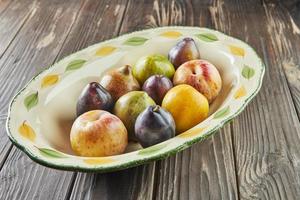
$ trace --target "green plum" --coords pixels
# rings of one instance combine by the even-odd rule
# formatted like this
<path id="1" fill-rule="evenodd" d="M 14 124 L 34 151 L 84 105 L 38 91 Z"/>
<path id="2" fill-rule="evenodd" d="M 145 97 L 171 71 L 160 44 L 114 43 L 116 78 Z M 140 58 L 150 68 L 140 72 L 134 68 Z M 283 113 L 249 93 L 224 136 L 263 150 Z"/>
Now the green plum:
<path id="1" fill-rule="evenodd" d="M 171 79 L 173 76 L 175 72 L 174 66 L 172 64 L 165 56 L 156 54 L 155 55 L 151 55 L 143 57 L 140 58 L 134 66 L 133 69 L 133 74 L 134 76 L 139 82 L 142 85 L 146 79 L 153 75 L 163 75 Z"/>
<path id="2" fill-rule="evenodd" d="M 124 124 L 127 129 L 128 133 L 129 139 L 133 140 L 137 140 L 136 139 L 134 131 L 135 122 L 139 114 L 145 110 L 148 106 L 155 105 L 155 103 L 153 99 L 145 92 L 141 91 L 132 91 L 120 97 L 117 101 L 114 107 L 114 114 L 119 117 Z"/>

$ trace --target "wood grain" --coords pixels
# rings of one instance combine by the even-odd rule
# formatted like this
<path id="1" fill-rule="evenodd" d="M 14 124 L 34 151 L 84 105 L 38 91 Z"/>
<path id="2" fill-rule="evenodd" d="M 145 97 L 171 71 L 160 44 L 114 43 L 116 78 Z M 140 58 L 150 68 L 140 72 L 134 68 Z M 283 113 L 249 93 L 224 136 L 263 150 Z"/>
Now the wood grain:
<path id="1" fill-rule="evenodd" d="M 97 42 L 103 39 L 104 34 L 100 34 L 102 32 L 95 33 L 95 27 L 100 29 L 103 32 L 108 31 L 107 33 L 111 34 L 112 29 L 103 26 L 103 23 L 107 25 L 111 20 L 116 19 L 120 21 L 123 15 L 125 5 L 123 5 L 121 1 L 103 1 L 100 3 L 97 1 L 86 1 L 82 6 L 77 2 L 67 5 L 71 2 L 65 2 L 64 5 L 57 5 L 57 7 L 52 7 L 53 10 L 58 10 L 59 14 L 55 16 L 53 20 L 47 21 L 49 17 L 53 18 L 53 13 L 49 13 L 49 16 L 44 16 L 45 24 L 38 31 L 45 35 L 39 40 L 33 41 L 29 41 L 29 44 L 33 47 L 32 54 L 37 49 L 43 53 L 38 54 L 36 60 L 32 61 L 36 64 L 39 63 L 42 68 L 46 67 L 47 65 L 52 64 L 54 60 L 62 58 L 65 55 L 84 47 L 92 42 L 92 43 Z M 12 173 L 13 169 L 8 169 L 9 160 L 15 157 L 19 151 L 14 148 L 9 157 L 2 171 L 2 178 L 5 179 L 6 175 Z M 71 173 L 67 173 L 66 180 L 66 187 L 58 194 L 63 194 L 68 195 L 69 188 L 67 186 L 71 186 L 73 181 L 72 177 L 75 175 Z M 23 38 L 27 35 L 22 35 L 36 26 L 37 21 L 32 21 L 28 24 L 26 24 L 25 30 L 21 31 L 16 39 Z M 42 174 L 38 178 L 38 183 L 47 182 L 47 177 Z M 47 60 L 48 64 L 41 64 L 39 57 L 43 57 L 48 54 Z M 46 168 L 34 164 L 36 172 L 38 173 Z M 15 50 L 19 50 L 22 46 L 18 43 L 10 53 L 13 54 Z M 40 16 L 46 10 L 38 10 L 36 18 L 39 18 Z M 9 59 L 5 62 L 2 58 L 4 72 L 6 71 L 5 66 L 8 65 Z M 59 176 L 53 174 L 53 180 L 59 181 Z M 19 66 L 29 61 L 24 59 L 24 61 L 20 61 Z M 13 184 L 15 182 L 3 182 L 2 184 L 10 185 L 9 183 Z M 76 25 L 71 31 L 71 27 L 74 23 L 76 19 Z M 41 8 L 46 8 L 50 5 L 43 4 Z M 25 162 L 33 163 L 34 162 L 26 158 Z M 59 25 L 57 22 L 64 19 L 70 21 L 62 21 Z M 76 17 L 78 9 L 81 8 L 78 14 L 80 18 Z M 64 176 L 66 174 L 60 171 L 60 176 Z M 116 28 L 119 26 L 114 24 L 111 28 Z M 57 46 L 51 52 L 52 45 Z M 46 30 L 50 24 L 50 32 Z M 86 23 L 87 21 L 92 22 L 94 26 L 91 26 L 91 23 Z M 61 16 L 62 10 L 64 10 L 64 16 Z M 46 169 L 50 173 L 54 170 Z M 23 187 L 24 191 L 29 188 Z M 35 189 L 40 186 L 35 185 Z M 68 27 L 64 25 L 68 23 Z M 104 31 L 101 26 L 106 29 Z M 32 38 L 36 37 L 34 34 Z M 66 36 L 69 38 L 65 40 Z M 115 30 L 116 33 L 119 30 Z M 29 40 L 31 39 L 27 38 L 25 39 Z M 49 49 L 46 51 L 42 50 Z M 32 185 L 27 186 L 31 187 Z"/>
<path id="2" fill-rule="evenodd" d="M 274 57 L 277 64 L 283 67 L 292 95 L 292 97 L 298 113 L 298 116 L 300 116 L 300 55 L 300 15 L 294 15 L 291 8 L 291 13 L 281 2 L 273 3 L 268 3 L 266 2 L 263 4 L 266 17 L 266 23 L 269 24 L 268 28 L 266 33 L 267 33 L 271 40 L 270 40 L 272 47 L 274 51 Z M 291 5 L 295 5 L 295 3 L 291 3 Z"/>
<path id="3" fill-rule="evenodd" d="M 299 187 L 294 186 L 299 184 L 299 158 L 300 154 L 299 139 L 299 121 L 293 103 L 292 98 L 284 72 L 283 63 L 287 57 L 295 57 L 295 55 L 286 53 L 287 35 L 283 34 L 283 30 L 288 24 L 276 19 L 275 9 L 280 9 L 273 3 L 262 2 L 264 6 L 260 6 L 260 1 L 253 2 L 245 1 L 214 1 L 211 10 L 212 17 L 218 29 L 246 41 L 254 47 L 264 59 L 266 66 L 266 73 L 263 86 L 260 93 L 241 115 L 234 121 L 232 125 L 236 163 L 236 167 L 238 171 L 238 182 L 240 197 L 243 199 L 295 199 L 299 198 Z M 280 17 L 288 17 L 281 12 Z"/>
<path id="4" fill-rule="evenodd" d="M 5 115 L 8 108 L 8 104 L 13 95 L 33 76 L 48 65 L 54 61 L 62 45 L 62 42 L 67 35 L 76 15 L 80 8 L 79 1 L 41 1 L 39 5 L 30 20 L 27 21 L 7 49 L 0 61 L 1 68 L 0 73 L 1 94 L 0 99 L 1 103 L 0 110 L 1 115 Z M 69 172 L 57 171 L 38 165 L 27 157 L 25 154 L 13 147 L 2 168 L 0 174 L 0 199 L 48 199 L 51 197 L 58 199 L 62 199 L 66 196 L 73 181 L 73 173 Z M 10 148 L 6 148 L 10 144 L 6 135 L 5 140 L 1 141 L 1 160 L 5 158 Z M 4 130 L 5 125 L 1 123 L 1 139 L 6 134 Z"/>
<path id="5" fill-rule="evenodd" d="M 0 199 L 10 199 L 8 200 L 17 199 L 64 199 L 66 195 L 67 195 L 73 180 L 73 172 L 65 172 L 51 169 L 43 167 L 30 160 L 24 153 L 18 150 L 13 150 L 12 154 L 8 158 L 0 174 Z"/>
<path id="6" fill-rule="evenodd" d="M 0 134 L 0 171 L 12 147 L 11 143 L 9 142 L 8 141 L 7 135 L 5 134 L 6 132 L 5 125 L 6 119 L 6 115 L 1 119 L 0 120 L 0 133 L 4 133 L 2 134 Z"/>
<path id="7" fill-rule="evenodd" d="M 1 16 L 2 12 L 6 10 L 10 5 L 13 1 L 11 0 L 0 0 L 0 14 Z"/>
<path id="8" fill-rule="evenodd" d="M 11 1 L 13 2 L 4 1 L 0 3 L 0 54 L 0 58 L 14 38 L 18 32 L 22 27 L 27 20 L 30 20 L 36 10 L 39 4 L 35 1 L 29 0 L 25 0 L 21 2 L 19 1 Z"/>
<path id="9" fill-rule="evenodd" d="M 292 16 L 293 20 L 299 28 L 300 24 L 300 14 L 299 9 L 300 11 L 300 1 L 298 0 L 292 0 L 278 1 L 274 1 L 274 0 L 270 2 L 278 3 L 282 5 L 283 5 L 284 9 L 285 7 L 286 9 L 287 14 Z"/>
<path id="10" fill-rule="evenodd" d="M 152 190 L 154 182 L 154 175 L 155 163 L 151 163 L 151 164 L 111 173 L 101 174 L 79 174 L 77 177 L 72 194 L 70 199 L 74 200 L 81 199 L 103 199 L 116 200 L 123 199 L 125 200 L 138 199 L 142 200 L 147 199 L 152 199 Z"/>
<path id="11" fill-rule="evenodd" d="M 66 33 L 67 38 L 61 37 L 60 44 L 62 47 L 57 55 L 53 54 L 55 56 L 55 60 L 59 59 L 73 52 L 90 45 L 91 44 L 105 39 L 113 33 L 116 34 L 118 33 L 121 20 L 123 16 L 125 9 L 126 2 L 122 1 L 94 1 L 85 1 L 81 6 L 80 11 L 77 16 L 73 15 L 74 16 L 68 19 L 73 20 L 69 22 L 72 25 Z M 47 40 L 41 40 L 37 45 L 38 49 L 42 49 L 46 46 L 51 45 L 52 42 L 48 44 Z M 73 179 L 69 177 L 74 177 L 74 174 L 68 173 L 67 179 L 65 185 L 68 186 L 72 186 Z M 66 187 L 58 194 L 65 194 L 67 198 L 69 189 L 70 188 Z M 109 27 L 103 25 L 111 22 L 111 20 L 115 20 L 118 22 Z M 39 182 L 46 182 L 46 176 L 43 175 L 39 177 Z M 3 169 L 3 173 L 7 173 L 6 169 L 8 165 L 5 165 Z M 39 167 L 42 169 L 37 169 L 37 171 L 43 170 L 45 167 Z M 45 38 L 51 38 L 48 34 Z M 26 162 L 32 163 L 32 161 L 26 160 Z M 47 169 L 50 174 L 52 170 Z M 52 179 L 58 180 L 56 176 Z M 54 61 L 50 60 L 50 64 Z M 15 150 L 12 151 L 15 155 Z M 77 1 L 77 5 L 79 5 Z M 89 23 L 85 22 L 89 21 Z M 51 37 L 51 31 L 50 34 Z"/>
<path id="12" fill-rule="evenodd" d="M 38 9 L 37 10 L 32 17 L 32 20 L 27 21 L 23 28 L 15 38 L 0 61 L 0 82 L 1 86 L 0 90 L 1 94 L 0 99 L 0 116 L 2 120 L 6 118 L 8 106 L 11 99 L 18 90 L 22 88 L 25 84 L 29 80 L 42 69 L 44 68 L 53 62 L 62 45 L 62 38 L 67 36 L 72 20 L 80 6 L 76 1 L 68 6 L 68 2 L 54 6 L 45 1 L 46 2 L 41 2 L 39 8 L 46 8 L 46 10 Z M 5 148 L 9 142 L 7 137 L 5 131 L 0 132 L 0 137 L 4 139 L 0 141 L 1 156 L 6 154 Z M 41 46 L 46 44 L 45 41 L 50 42 L 46 48 Z M 55 39 L 51 36 L 49 41 L 49 35 L 56 35 Z M 39 18 L 45 19 L 40 21 Z"/>
<path id="13" fill-rule="evenodd" d="M 163 161 L 158 162 L 156 172 L 158 179 L 156 180 L 157 186 L 154 194 L 156 194 L 156 199 L 238 199 L 237 187 L 234 162 L 231 135 L 230 126 L 228 125 L 211 138 L 196 144 L 184 151 Z"/>
<path id="14" fill-rule="evenodd" d="M 115 0 L 111 1 L 107 0 L 102 1 L 90 0 L 86 0 L 83 4 L 81 9 L 68 36 L 64 42 L 64 44 L 59 53 L 56 60 L 58 60 L 72 53 L 91 45 L 116 36 L 118 35 L 121 24 L 127 3 L 127 1 L 121 0 Z"/>
<path id="15" fill-rule="evenodd" d="M 38 6 L 36 1 L 26 0 L 21 2 L 17 1 L 12 1 L 6 0 L 0 2 L 0 59 L 19 31 L 23 26 L 26 21 L 31 19 Z M 8 139 L 5 133 L 5 121 L 7 116 L 6 112 L 0 112 L 0 132 L 1 130 L 0 137 L 0 170 L 11 148 L 11 144 L 8 141 Z M 1 74 L 0 76 L 1 80 L 2 78 Z M 0 67 L 0 71 L 2 71 L 1 69 Z M 15 14 L 18 13 L 18 15 Z"/>

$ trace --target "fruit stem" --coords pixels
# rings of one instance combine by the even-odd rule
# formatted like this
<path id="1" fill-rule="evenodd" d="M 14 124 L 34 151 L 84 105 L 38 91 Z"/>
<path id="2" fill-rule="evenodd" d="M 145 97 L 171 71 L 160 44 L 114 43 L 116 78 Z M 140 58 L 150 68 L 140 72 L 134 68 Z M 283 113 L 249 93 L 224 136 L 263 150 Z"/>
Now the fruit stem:
<path id="1" fill-rule="evenodd" d="M 153 108 L 153 112 L 155 112 L 159 110 L 160 106 L 158 105 L 157 105 Z"/>
<path id="2" fill-rule="evenodd" d="M 126 75 L 129 75 L 131 66 L 129 65 L 125 65 L 122 69 L 121 67 L 121 72 Z"/>

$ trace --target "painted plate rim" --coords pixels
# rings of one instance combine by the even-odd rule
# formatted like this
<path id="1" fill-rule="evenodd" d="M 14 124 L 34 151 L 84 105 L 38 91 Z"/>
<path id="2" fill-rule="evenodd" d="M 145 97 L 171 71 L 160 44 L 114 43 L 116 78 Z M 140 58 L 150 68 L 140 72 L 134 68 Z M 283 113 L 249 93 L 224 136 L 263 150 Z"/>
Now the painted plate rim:
<path id="1" fill-rule="evenodd" d="M 17 93 L 13 98 L 9 105 L 7 121 L 6 122 L 6 128 L 7 134 L 12 143 L 25 153 L 34 161 L 42 165 L 53 168 L 58 169 L 71 171 L 94 172 L 104 172 L 115 171 L 132 167 L 168 157 L 189 147 L 195 143 L 203 140 L 210 136 L 227 123 L 229 122 L 244 110 L 247 105 L 260 90 L 265 71 L 265 66 L 261 59 L 253 48 L 246 43 L 240 40 L 215 30 L 203 27 L 177 26 L 166 26 L 154 28 L 146 29 L 125 34 L 90 46 L 74 53 L 62 59 L 45 69 L 35 76 L 20 90 Z M 45 150 L 34 145 L 30 146 L 22 144 L 22 142 L 17 140 L 11 132 L 10 122 L 11 120 L 11 110 L 18 96 L 37 78 L 57 64 L 62 62 L 72 56 L 100 44 L 106 44 L 117 39 L 121 41 L 125 38 L 129 37 L 133 35 L 151 31 L 162 31 L 169 32 L 172 38 L 177 29 L 187 30 L 190 29 L 199 29 L 202 33 L 204 29 L 207 32 L 216 34 L 241 44 L 254 53 L 254 56 L 257 60 L 259 64 L 256 68 L 260 68 L 259 76 L 256 76 L 257 87 L 249 94 L 243 94 L 242 103 L 234 112 L 230 113 L 226 112 L 229 108 L 231 100 L 228 105 L 221 108 L 215 113 L 213 114 L 212 118 L 215 117 L 218 122 L 213 126 L 207 129 L 205 127 L 201 127 L 201 123 L 188 131 L 194 132 L 197 131 L 202 133 L 193 135 L 189 138 L 183 140 L 183 142 L 175 147 L 169 148 L 165 148 L 170 143 L 172 143 L 173 138 L 164 142 L 145 149 L 120 155 L 118 156 L 134 155 L 136 159 L 129 161 L 118 162 L 118 161 L 109 163 L 109 159 L 113 159 L 119 156 L 103 157 L 84 157 L 68 155 L 61 152 L 52 151 L 50 148 Z M 67 164 L 63 163 L 64 159 L 73 159 L 74 161 L 79 159 L 87 161 L 91 161 L 89 165 L 74 162 L 74 164 Z M 230 51 L 237 56 L 241 55 L 240 49 L 234 49 Z M 53 156 L 52 158 L 44 157 L 41 155 L 46 154 Z M 245 71 L 247 75 L 252 74 L 249 71 Z M 225 117 L 218 117 L 225 114 Z M 203 38 L 210 40 L 210 35 L 208 38 Z M 183 135 L 188 135 L 188 133 L 183 133 Z M 149 154 L 146 152 L 155 152 Z M 163 151 L 163 148 L 168 149 Z"/>

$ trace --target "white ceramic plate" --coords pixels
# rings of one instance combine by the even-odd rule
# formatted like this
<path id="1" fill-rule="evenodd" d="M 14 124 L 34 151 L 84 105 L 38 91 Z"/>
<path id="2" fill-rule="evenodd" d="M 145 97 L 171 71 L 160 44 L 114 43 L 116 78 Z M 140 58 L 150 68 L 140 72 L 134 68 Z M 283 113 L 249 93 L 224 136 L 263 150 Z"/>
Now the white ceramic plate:
<path id="1" fill-rule="evenodd" d="M 240 113 L 260 89 L 265 69 L 261 60 L 253 49 L 248 45 L 241 41 L 214 30 L 196 27 L 162 27 L 135 32 L 93 45 L 69 56 L 58 62 L 35 77 L 14 97 L 10 105 L 7 123 L 7 132 L 10 140 L 36 162 L 51 167 L 67 170 L 104 172 L 123 169 L 166 157 L 176 153 L 209 136 Z M 189 130 L 167 141 L 145 149 L 141 149 L 136 145 L 131 143 L 128 148 L 128 153 L 109 157 L 82 157 L 74 155 L 70 147 L 69 132 L 72 121 L 75 117 L 76 100 L 83 87 L 91 81 L 99 81 L 99 77 L 107 70 L 119 67 L 125 64 L 133 65 L 139 57 L 155 53 L 167 55 L 171 47 L 184 37 L 193 37 L 199 49 L 202 59 L 206 59 L 215 65 L 220 72 L 223 82 L 223 87 L 221 93 L 210 107 L 210 115 L 206 120 Z"/>

